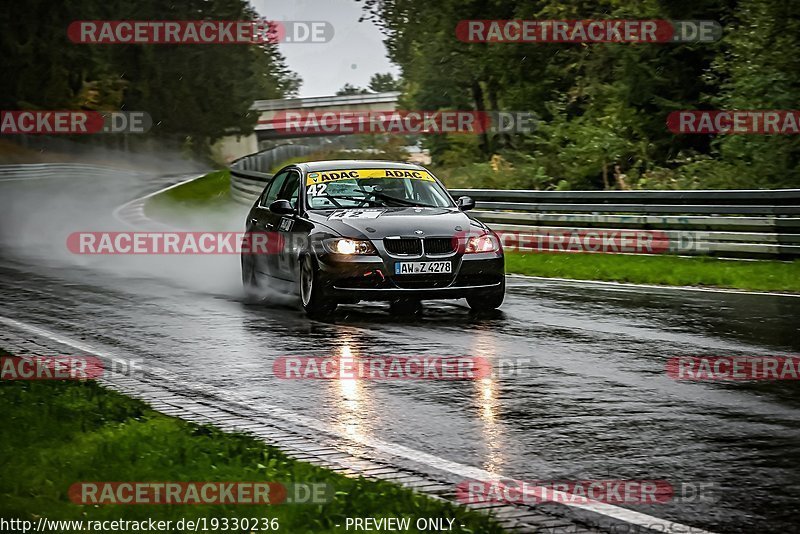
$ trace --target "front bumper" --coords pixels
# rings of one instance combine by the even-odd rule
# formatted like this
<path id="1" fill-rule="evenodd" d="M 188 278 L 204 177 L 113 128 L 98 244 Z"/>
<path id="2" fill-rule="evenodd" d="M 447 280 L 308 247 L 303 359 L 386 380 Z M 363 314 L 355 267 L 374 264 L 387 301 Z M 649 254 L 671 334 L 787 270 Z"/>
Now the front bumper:
<path id="1" fill-rule="evenodd" d="M 434 256 L 409 259 L 382 256 L 347 256 L 328 254 L 318 259 L 321 281 L 327 295 L 337 300 L 391 300 L 408 298 L 421 300 L 430 299 L 455 299 L 493 294 L 502 288 L 504 277 L 504 258 L 502 252 L 486 253 L 440 257 Z M 452 261 L 454 272 L 447 274 L 394 275 L 394 264 L 403 261 Z"/>

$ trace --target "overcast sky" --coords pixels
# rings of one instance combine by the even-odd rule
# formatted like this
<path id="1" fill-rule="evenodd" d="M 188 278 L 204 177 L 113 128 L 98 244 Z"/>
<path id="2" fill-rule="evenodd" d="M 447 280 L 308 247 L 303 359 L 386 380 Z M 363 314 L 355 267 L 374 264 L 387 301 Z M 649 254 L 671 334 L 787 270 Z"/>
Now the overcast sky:
<path id="1" fill-rule="evenodd" d="M 334 37 L 329 43 L 281 43 L 280 49 L 291 69 L 299 74 L 303 81 L 299 96 L 321 96 L 332 95 L 347 83 L 365 88 L 371 76 L 377 72 L 391 72 L 397 76 L 399 70 L 389 62 L 379 29 L 372 22 L 357 22 L 362 13 L 363 3 L 358 3 L 353 0 L 251 0 L 252 5 L 264 18 L 272 20 L 327 21 L 334 26 Z"/>

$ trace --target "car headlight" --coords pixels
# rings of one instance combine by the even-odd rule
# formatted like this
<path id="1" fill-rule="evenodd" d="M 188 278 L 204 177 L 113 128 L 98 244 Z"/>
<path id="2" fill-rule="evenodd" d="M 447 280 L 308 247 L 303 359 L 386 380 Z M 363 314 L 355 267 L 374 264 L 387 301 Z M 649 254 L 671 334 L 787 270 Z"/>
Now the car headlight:
<path id="1" fill-rule="evenodd" d="M 345 238 L 334 238 L 323 241 L 325 248 L 331 253 L 347 255 L 374 255 L 378 253 L 370 241 L 366 240 L 357 240 Z"/>
<path id="2" fill-rule="evenodd" d="M 468 239 L 465 248 L 465 254 L 492 252 L 500 251 L 500 243 L 496 236 L 489 234 L 484 234 L 477 236 L 473 236 Z"/>

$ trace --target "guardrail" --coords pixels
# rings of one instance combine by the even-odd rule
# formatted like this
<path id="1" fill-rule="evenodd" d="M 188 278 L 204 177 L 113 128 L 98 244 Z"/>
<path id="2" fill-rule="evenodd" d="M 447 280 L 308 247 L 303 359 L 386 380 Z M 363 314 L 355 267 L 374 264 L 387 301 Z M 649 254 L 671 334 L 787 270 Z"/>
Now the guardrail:
<path id="1" fill-rule="evenodd" d="M 231 178 L 231 187 L 230 191 L 232 199 L 240 203 L 251 204 L 264 188 L 266 184 L 272 176 L 269 172 L 276 164 L 291 158 L 306 155 L 313 151 L 313 146 L 287 144 L 277 146 L 264 151 L 239 158 L 230 164 Z"/>
<path id="2" fill-rule="evenodd" d="M 800 257 L 800 190 L 699 190 L 677 191 L 549 191 L 455 189 L 450 191 L 454 197 L 466 195 L 475 199 L 478 207 L 473 214 L 497 231 L 516 232 L 531 232 L 535 235 L 600 231 L 611 232 L 623 230 L 653 230 L 667 238 L 673 252 L 690 255 L 706 254 L 715 256 L 755 258 L 769 256 Z"/>
<path id="3" fill-rule="evenodd" d="M 41 164 L 26 164 L 0 165 L 0 181 L 15 181 L 45 179 L 66 177 L 73 178 L 80 177 L 107 178 L 111 176 L 139 176 L 143 174 L 133 170 L 108 167 L 104 166 L 76 163 L 43 163 Z"/>
<path id="4" fill-rule="evenodd" d="M 450 189 L 452 197 L 471 196 L 478 204 L 473 214 L 499 232 L 516 232 L 531 237 L 530 241 L 580 234 L 612 235 L 635 230 L 657 231 L 660 238 L 669 242 L 669 252 L 689 255 L 709 255 L 723 257 L 758 258 L 775 257 L 788 259 L 800 257 L 800 189 L 775 190 L 601 191 L 553 191 L 517 190 Z M 276 159 L 257 154 L 240 159 L 231 166 L 231 192 L 235 199 L 244 203 L 252 203 L 272 176 L 261 171 L 275 164 Z"/>

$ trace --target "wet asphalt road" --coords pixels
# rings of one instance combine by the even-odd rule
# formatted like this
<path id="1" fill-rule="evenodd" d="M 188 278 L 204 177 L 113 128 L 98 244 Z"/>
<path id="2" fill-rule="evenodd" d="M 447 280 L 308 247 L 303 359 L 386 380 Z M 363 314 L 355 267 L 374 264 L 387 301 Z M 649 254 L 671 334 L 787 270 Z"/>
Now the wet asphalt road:
<path id="1" fill-rule="evenodd" d="M 112 348 L 117 354 L 158 364 L 191 384 L 207 384 L 315 418 L 348 435 L 373 437 L 522 480 L 631 479 L 667 479 L 672 485 L 714 483 L 713 502 L 678 502 L 629 508 L 717 532 L 800 532 L 794 511 L 800 501 L 800 383 L 690 383 L 673 381 L 663 372 L 667 359 L 677 356 L 724 355 L 797 355 L 800 351 L 800 298 L 774 296 L 614 287 L 510 278 L 507 300 L 496 316 L 472 316 L 463 302 L 428 302 L 421 317 L 393 317 L 381 303 L 342 307 L 329 322 L 308 321 L 290 300 L 268 306 L 248 304 L 240 295 L 238 257 L 89 258 L 72 256 L 64 250 L 64 236 L 72 230 L 111 230 L 120 226 L 109 215 L 116 205 L 178 178 L 156 176 L 138 181 L 76 182 L 0 183 L 0 298 L 4 304 L 2 315 Z M 279 356 L 351 356 L 359 358 L 424 354 L 430 356 L 475 356 L 517 363 L 517 374 L 483 381 L 284 381 L 272 376 L 272 362 Z M 202 214 L 207 229 L 240 228 L 242 213 Z"/>

